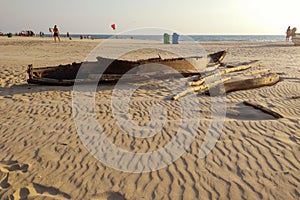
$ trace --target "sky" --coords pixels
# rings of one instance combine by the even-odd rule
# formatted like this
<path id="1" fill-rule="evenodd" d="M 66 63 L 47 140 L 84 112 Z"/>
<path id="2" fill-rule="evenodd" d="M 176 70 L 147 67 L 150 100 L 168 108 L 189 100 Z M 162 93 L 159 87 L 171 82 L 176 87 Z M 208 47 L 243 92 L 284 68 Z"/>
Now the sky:
<path id="1" fill-rule="evenodd" d="M 29 29 L 37 32 L 42 31 L 47 33 L 50 28 L 57 24 L 61 32 L 99 34 L 106 34 L 125 33 L 133 29 L 139 29 L 151 27 L 155 27 L 174 31 L 183 34 L 223 35 L 242 34 L 247 35 L 251 34 L 284 35 L 288 26 L 295 27 L 300 31 L 300 0 L 287 0 L 283 1 L 277 0 L 105 0 L 53 0 L 49 1 L 33 0 L 1 0 L 0 15 L 0 32 L 18 32 Z M 116 23 L 117 30 L 113 31 L 110 25 Z M 147 34 L 161 34 L 157 32 L 153 33 L 148 30 Z"/>

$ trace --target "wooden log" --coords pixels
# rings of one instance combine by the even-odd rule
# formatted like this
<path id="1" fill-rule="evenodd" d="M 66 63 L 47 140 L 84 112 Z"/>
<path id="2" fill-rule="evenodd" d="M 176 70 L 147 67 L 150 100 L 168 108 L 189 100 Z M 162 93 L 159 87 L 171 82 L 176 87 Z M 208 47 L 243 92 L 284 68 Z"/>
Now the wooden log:
<path id="1" fill-rule="evenodd" d="M 199 93 L 203 93 L 207 91 L 212 88 L 216 87 L 221 84 L 222 84 L 227 81 L 231 79 L 231 77 L 227 77 L 209 84 L 206 84 L 194 87 L 194 91 Z"/>
<path id="2" fill-rule="evenodd" d="M 201 78 L 197 81 L 190 82 L 189 85 L 192 86 L 198 86 L 204 83 L 206 79 L 215 77 L 234 72 L 241 71 L 248 69 L 252 66 L 250 65 L 244 65 L 240 66 L 236 66 L 238 67 L 224 69 L 216 73 L 217 74 L 212 74 L 212 75 Z"/>
<path id="3" fill-rule="evenodd" d="M 199 72 L 199 76 L 194 78 L 191 82 L 193 82 L 197 81 L 201 78 L 207 77 L 212 75 L 218 72 L 219 69 L 218 68 L 222 66 L 219 64 L 214 64 L 212 65 L 207 65 L 207 68 L 209 68 L 209 70 L 207 70 Z"/>
<path id="4" fill-rule="evenodd" d="M 211 88 L 216 87 L 221 84 L 231 79 L 231 77 L 227 77 L 225 78 L 224 78 L 220 80 L 214 82 L 210 84 L 206 84 L 194 87 L 190 87 L 182 92 L 172 97 L 172 100 L 178 100 L 179 98 L 184 96 L 188 94 L 189 93 L 195 92 L 202 93 L 206 92 L 207 91 Z"/>
<path id="5" fill-rule="evenodd" d="M 248 79 L 244 80 L 240 80 L 226 83 L 224 83 L 224 89 L 219 91 L 215 93 L 218 94 L 223 94 L 224 92 L 226 93 L 234 91 L 244 90 L 257 88 L 265 86 L 270 86 L 276 84 L 279 80 L 280 78 L 278 74 L 272 73 L 271 74 L 267 74 L 257 78 Z"/>
<path id="6" fill-rule="evenodd" d="M 259 70 L 256 70 L 245 73 L 244 74 L 244 75 L 248 76 L 260 74 L 265 73 L 270 71 L 270 69 L 263 69 Z"/>
<path id="7" fill-rule="evenodd" d="M 253 107 L 253 108 L 261 110 L 261 111 L 270 115 L 271 115 L 277 119 L 282 118 L 284 117 L 280 114 L 268 108 L 263 106 L 250 101 L 244 101 L 243 103 L 246 105 Z"/>
<path id="8" fill-rule="evenodd" d="M 172 100 L 176 100 L 175 101 L 184 96 L 188 94 L 189 93 L 190 93 L 194 92 L 194 88 L 193 87 L 189 87 L 189 88 L 178 94 L 172 97 Z"/>

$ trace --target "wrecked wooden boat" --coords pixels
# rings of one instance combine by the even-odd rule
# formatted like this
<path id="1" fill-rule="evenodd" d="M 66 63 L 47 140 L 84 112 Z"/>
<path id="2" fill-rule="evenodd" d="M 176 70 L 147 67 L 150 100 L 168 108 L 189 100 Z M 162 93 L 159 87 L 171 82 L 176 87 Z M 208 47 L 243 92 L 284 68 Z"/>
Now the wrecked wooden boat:
<path id="1" fill-rule="evenodd" d="M 74 63 L 67 65 L 62 65 L 50 67 L 35 68 L 30 64 L 27 71 L 29 78 L 27 81 L 28 83 L 48 85 L 74 85 L 75 79 L 79 79 L 83 82 L 95 82 L 96 79 L 99 83 L 112 82 L 117 82 L 120 78 L 124 79 L 124 75 L 126 74 L 125 79 L 134 80 L 139 78 L 142 73 L 143 75 L 156 72 L 156 75 L 163 76 L 178 74 L 182 76 L 187 76 L 199 74 L 199 69 L 207 66 L 208 63 L 215 64 L 219 64 L 224 58 L 226 54 L 226 51 L 221 51 L 216 53 L 210 54 L 206 57 L 184 57 L 164 59 L 160 57 L 134 61 L 123 60 L 97 57 L 97 61 L 93 62 Z M 161 71 L 166 68 L 161 66 L 166 66 L 170 68 L 170 71 Z M 97 77 L 97 75 L 101 75 L 100 80 L 92 77 Z"/>

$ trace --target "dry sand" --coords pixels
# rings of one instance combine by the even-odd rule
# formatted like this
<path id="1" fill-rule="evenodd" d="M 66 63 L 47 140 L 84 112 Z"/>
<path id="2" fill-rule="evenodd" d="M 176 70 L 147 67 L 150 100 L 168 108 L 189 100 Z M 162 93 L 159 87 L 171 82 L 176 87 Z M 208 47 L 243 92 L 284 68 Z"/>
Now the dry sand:
<path id="1" fill-rule="evenodd" d="M 195 107 L 199 112 L 200 125 L 192 144 L 180 158 L 168 166 L 156 171 L 145 173 L 129 173 L 116 170 L 105 165 L 92 156 L 85 147 L 77 132 L 73 117 L 72 98 L 72 87 L 57 87 L 28 85 L 26 71 L 28 63 L 40 67 L 83 61 L 92 49 L 99 45 L 100 40 L 64 40 L 60 43 L 55 43 L 49 38 L 9 38 L 0 37 L 0 198 L 1 199 L 149 199 L 299 199 L 300 173 L 300 145 L 300 48 L 287 43 L 212 42 L 200 43 L 208 53 L 226 49 L 229 53 L 224 62 L 245 61 L 259 59 L 273 72 L 280 73 L 281 81 L 274 86 L 244 91 L 232 92 L 226 96 L 227 113 L 221 135 L 215 147 L 204 159 L 199 158 L 199 151 L 210 124 L 211 108 L 211 99 L 207 96 L 198 96 L 201 107 Z M 134 152 L 142 152 L 151 151 L 164 146 L 174 137 L 180 118 L 180 105 L 176 102 L 165 100 L 173 93 L 157 82 L 150 81 L 135 92 L 130 102 L 130 111 L 133 121 L 141 125 L 149 125 L 149 108 L 158 102 L 167 111 L 167 118 L 164 129 L 150 139 L 135 138 L 126 134 L 116 125 L 111 106 L 111 97 L 113 86 L 102 86 L 96 94 L 96 112 L 102 128 L 107 131 L 108 137 L 113 143 L 126 150 Z M 119 40 L 118 45 L 110 45 L 107 55 L 115 55 L 128 47 L 135 48 L 154 45 L 158 49 L 164 46 L 157 42 L 126 40 Z M 251 100 L 267 107 L 283 115 L 283 119 L 273 119 L 269 116 L 242 104 L 246 100 Z M 151 51 L 143 50 L 129 56 L 132 60 L 151 56 Z M 181 44 L 177 46 L 167 45 L 170 51 L 174 48 L 185 49 L 188 44 Z M 92 144 L 96 145 L 97 141 L 91 140 Z M 108 155 L 108 159 L 114 159 Z"/>

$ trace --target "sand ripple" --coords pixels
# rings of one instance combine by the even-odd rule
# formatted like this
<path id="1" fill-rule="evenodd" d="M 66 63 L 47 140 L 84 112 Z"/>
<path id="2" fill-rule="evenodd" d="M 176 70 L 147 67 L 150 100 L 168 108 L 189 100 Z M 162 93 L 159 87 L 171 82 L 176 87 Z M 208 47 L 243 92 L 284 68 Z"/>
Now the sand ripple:
<path id="1" fill-rule="evenodd" d="M 189 115 L 189 119 L 199 119 L 199 127 L 195 130 L 188 126 L 182 128 L 187 132 L 195 131 L 195 139 L 183 155 L 172 164 L 159 170 L 147 173 L 127 173 L 115 170 L 106 166 L 93 157 L 87 150 L 76 131 L 73 114 L 77 112 L 72 106 L 72 87 L 42 87 L 22 85 L 23 78 L 13 78 L 8 70 L 2 72 L 6 75 L 1 75 L 0 111 L 0 199 L 299 199 L 300 141 L 299 104 L 300 88 L 298 78 L 300 73 L 295 67 L 300 61 L 290 57 L 298 49 L 282 46 L 260 47 L 264 44 L 242 44 L 238 47 L 234 44 L 228 43 L 220 45 L 207 43 L 203 45 L 212 50 L 227 47 L 232 52 L 228 58 L 232 60 L 251 59 L 261 59 L 275 70 L 285 72 L 284 78 L 275 86 L 245 91 L 234 92 L 227 95 L 226 100 L 227 113 L 220 138 L 210 154 L 203 159 L 199 159 L 199 153 L 210 125 L 211 112 L 218 108 L 211 108 L 212 99 L 204 95 L 198 96 L 201 107 L 197 107 L 198 103 L 191 103 L 194 112 L 198 113 L 197 116 Z M 110 141 L 122 149 L 138 153 L 153 151 L 165 146 L 175 136 L 181 117 L 181 108 L 179 103 L 165 99 L 173 92 L 152 81 L 135 92 L 129 104 L 129 119 L 142 126 L 148 126 L 151 121 L 150 108 L 158 104 L 166 111 L 164 127 L 155 135 L 149 138 L 137 138 L 127 134 L 117 125 L 114 117 L 110 99 L 112 92 L 112 86 L 101 87 L 96 95 L 95 109 L 101 129 L 105 131 Z M 44 43 L 31 41 L 19 42 L 15 44 L 5 42 L 6 47 L 16 49 L 13 45 L 22 46 L 26 49 L 33 48 L 32 52 L 24 53 L 38 55 L 36 62 L 42 65 L 47 62 L 44 56 L 48 53 L 37 53 L 43 49 L 51 46 L 58 52 L 49 55 L 54 63 L 61 61 L 58 55 L 69 55 L 64 60 L 70 59 L 77 42 L 66 43 L 66 48 L 63 53 L 50 40 Z M 283 119 L 273 119 L 257 110 L 241 105 L 244 100 L 251 100 L 267 107 L 283 115 Z M 77 51 L 76 56 L 91 49 L 95 44 L 84 44 L 77 41 L 82 51 Z M 21 63 L 27 63 L 26 59 L 21 61 L 8 60 L 5 69 Z M 93 138 L 87 138 L 95 145 L 99 142 Z M 107 152 L 106 159 L 116 159 Z M 165 162 L 159 154 L 156 161 Z M 128 162 L 121 159 L 119 165 L 124 165 Z M 13 72 L 24 70 L 27 67 L 20 67 Z M 183 137 L 183 144 L 188 138 Z M 149 160 L 150 164 L 156 160 Z M 289 67 L 283 67 L 283 63 Z M 90 125 L 90 129 L 96 128 Z M 0 61 L 1 65 L 6 64 Z"/>

